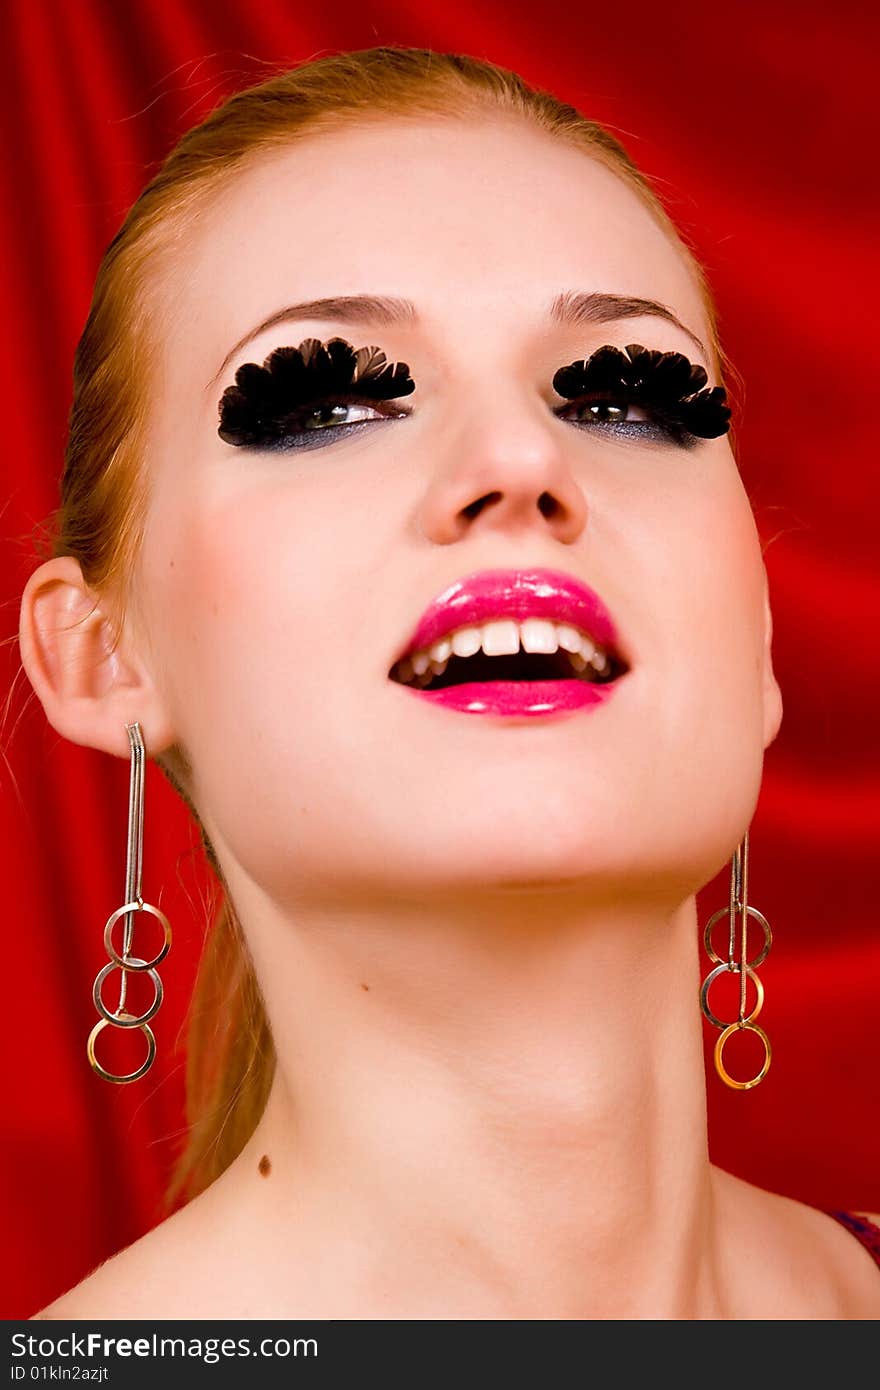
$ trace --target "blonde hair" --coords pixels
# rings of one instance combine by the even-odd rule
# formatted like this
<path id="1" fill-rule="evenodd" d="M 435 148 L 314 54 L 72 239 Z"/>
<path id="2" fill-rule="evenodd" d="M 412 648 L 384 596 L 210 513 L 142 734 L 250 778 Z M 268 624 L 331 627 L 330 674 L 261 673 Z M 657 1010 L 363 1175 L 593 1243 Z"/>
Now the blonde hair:
<path id="1" fill-rule="evenodd" d="M 515 116 L 579 149 L 608 168 L 633 190 L 667 236 L 678 246 L 695 279 L 710 328 L 710 344 L 719 378 L 731 369 L 718 339 L 717 317 L 702 267 L 650 184 L 612 133 L 549 93 L 531 87 L 515 73 L 474 57 L 415 48 L 379 47 L 309 61 L 232 95 L 180 140 L 130 210 L 99 266 L 90 312 L 76 352 L 69 434 L 51 554 L 75 557 L 91 590 L 103 600 L 118 642 L 125 605 L 131 602 L 148 495 L 148 479 L 143 450 L 147 387 L 156 337 L 151 291 L 180 238 L 209 199 L 250 162 L 272 148 L 374 118 L 417 117 L 459 119 L 488 114 Z M 187 1030 L 187 1138 L 166 1193 L 166 1208 L 203 1190 L 231 1163 L 253 1132 L 266 1103 L 275 1068 L 275 1054 L 261 994 L 219 864 L 190 797 L 192 769 L 183 748 L 177 744 L 155 760 L 192 811 L 217 880 L 220 900 L 199 968 Z"/>

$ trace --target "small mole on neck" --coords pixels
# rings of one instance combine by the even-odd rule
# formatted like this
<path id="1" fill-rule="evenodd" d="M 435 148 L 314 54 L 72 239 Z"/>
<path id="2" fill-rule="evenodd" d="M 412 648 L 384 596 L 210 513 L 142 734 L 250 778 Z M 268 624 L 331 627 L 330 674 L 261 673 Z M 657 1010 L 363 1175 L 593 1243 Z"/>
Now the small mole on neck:
<path id="1" fill-rule="evenodd" d="M 369 989 L 369 985 L 365 983 L 361 982 L 361 988 L 366 991 L 370 990 Z"/>
<path id="2" fill-rule="evenodd" d="M 259 1161 L 258 1168 L 259 1173 L 263 1176 L 268 1176 L 271 1170 L 271 1164 L 268 1155 L 264 1154 Z"/>

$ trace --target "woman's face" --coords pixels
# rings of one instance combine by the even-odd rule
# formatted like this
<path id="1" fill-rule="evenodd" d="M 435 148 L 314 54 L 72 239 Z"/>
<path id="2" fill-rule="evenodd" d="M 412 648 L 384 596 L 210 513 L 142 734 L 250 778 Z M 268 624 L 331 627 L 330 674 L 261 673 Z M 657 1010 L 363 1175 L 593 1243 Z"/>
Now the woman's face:
<path id="1" fill-rule="evenodd" d="M 782 709 L 770 666 L 764 566 L 753 518 L 726 435 L 684 446 L 561 419 L 553 373 L 607 343 L 682 352 L 719 384 L 708 353 L 709 327 L 686 265 L 632 191 L 588 156 L 518 122 L 386 122 L 323 135 L 272 156 L 236 180 L 202 217 L 163 285 L 165 329 L 146 457 L 152 491 L 137 586 L 136 625 L 172 726 L 195 767 L 194 799 L 226 871 L 243 872 L 281 905 L 334 894 L 382 896 L 546 884 L 681 898 L 718 871 L 748 824 L 758 795 L 764 748 L 776 734 Z M 631 669 L 603 704 L 558 717 L 493 717 L 443 708 L 389 678 L 389 671 L 430 600 L 475 571 L 542 567 L 558 570 L 593 587 L 613 615 Z M 373 418 L 361 430 L 313 433 L 307 448 L 260 452 L 218 437 L 218 401 L 243 363 L 262 363 L 275 348 L 336 336 L 407 364 L 415 385 L 404 418 Z M 278 310 L 305 301 L 362 294 L 412 301 L 412 317 L 394 323 L 296 315 L 232 347 Z M 684 324 L 646 313 L 606 322 L 556 322 L 549 307 L 568 291 L 658 300 Z"/>

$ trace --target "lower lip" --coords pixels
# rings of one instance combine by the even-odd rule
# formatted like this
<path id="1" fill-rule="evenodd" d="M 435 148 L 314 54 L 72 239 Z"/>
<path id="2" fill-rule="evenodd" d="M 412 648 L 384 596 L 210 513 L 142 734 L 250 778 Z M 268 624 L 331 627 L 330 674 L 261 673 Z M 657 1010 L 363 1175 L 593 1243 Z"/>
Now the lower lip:
<path id="1" fill-rule="evenodd" d="M 523 716 L 527 715 L 537 717 L 584 709 L 594 709 L 605 703 L 619 684 L 619 680 L 608 683 L 596 683 L 575 679 L 545 681 L 502 681 L 465 683 L 432 691 L 404 685 L 414 696 L 449 709 L 472 714 Z"/>

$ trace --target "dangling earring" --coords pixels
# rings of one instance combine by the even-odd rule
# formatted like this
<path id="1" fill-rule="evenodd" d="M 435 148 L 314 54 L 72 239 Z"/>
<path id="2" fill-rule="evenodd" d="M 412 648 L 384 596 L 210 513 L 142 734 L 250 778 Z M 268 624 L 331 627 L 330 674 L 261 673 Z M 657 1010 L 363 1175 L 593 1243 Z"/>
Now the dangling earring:
<path id="1" fill-rule="evenodd" d="M 139 722 L 126 725 L 131 748 L 131 765 L 125 903 L 108 918 L 104 933 L 104 944 L 111 961 L 97 974 L 93 989 L 94 1004 L 102 1016 L 89 1035 L 87 1049 L 90 1064 L 98 1075 L 111 1082 L 122 1083 L 134 1081 L 145 1074 L 153 1062 L 156 1052 L 155 1037 L 147 1021 L 156 1013 L 162 1001 L 163 987 L 155 966 L 167 955 L 171 942 L 171 928 L 167 917 L 156 907 L 144 901 L 141 895 L 143 844 L 144 769 L 144 746 Z M 96 1058 L 95 1045 L 98 1034 L 109 1024 L 124 1028 L 140 1028 L 147 1040 L 147 1056 L 141 1066 L 131 1073 L 116 1075 L 106 1070 Z M 163 927 L 164 942 L 158 954 L 150 961 L 130 955 L 133 933 L 133 915 L 138 912 L 147 912 L 158 918 Z M 125 1010 L 127 971 L 147 972 L 154 984 L 155 996 L 149 1008 L 139 1016 Z M 117 967 L 121 970 L 119 1001 L 114 1013 L 109 1012 L 103 1001 L 101 992 L 104 980 Z M 124 917 L 123 948 L 121 955 L 117 953 L 112 940 L 113 927 L 120 917 Z"/>
<path id="2" fill-rule="evenodd" d="M 755 1086 L 767 1075 L 771 1060 L 771 1045 L 766 1033 L 754 1022 L 761 1010 L 764 999 L 764 988 L 755 971 L 767 957 L 772 943 L 772 933 L 766 918 L 747 902 L 748 876 L 748 830 L 731 863 L 730 896 L 729 908 L 718 909 L 707 922 L 704 932 L 704 945 L 711 961 L 718 962 L 703 981 L 700 994 L 701 1009 L 710 1023 L 723 1030 L 716 1043 L 714 1051 L 715 1068 L 722 1081 L 733 1089 L 746 1090 Z M 758 1074 L 744 1083 L 733 1079 L 724 1067 L 723 1052 L 728 1039 L 738 1030 L 749 1030 L 761 1038 L 765 1051 L 765 1060 Z M 715 978 L 727 971 L 740 974 L 740 997 L 739 1018 L 727 1025 L 712 1013 L 708 1003 L 709 990 Z M 727 912 L 729 918 L 728 960 L 723 960 L 713 949 L 711 937 L 713 925 Z M 760 923 L 764 932 L 764 947 L 753 960 L 747 961 L 747 931 L 749 914 Z M 747 976 L 755 984 L 756 1002 L 752 1012 L 746 1015 L 746 984 Z M 735 959 L 737 911 L 740 915 L 740 959 Z"/>

